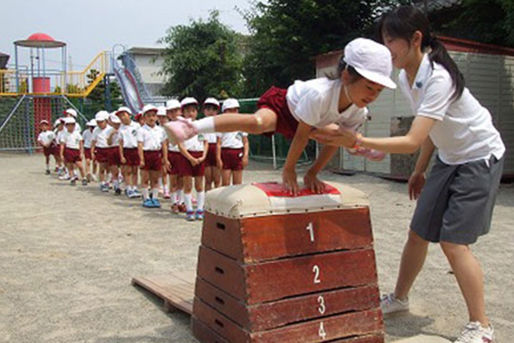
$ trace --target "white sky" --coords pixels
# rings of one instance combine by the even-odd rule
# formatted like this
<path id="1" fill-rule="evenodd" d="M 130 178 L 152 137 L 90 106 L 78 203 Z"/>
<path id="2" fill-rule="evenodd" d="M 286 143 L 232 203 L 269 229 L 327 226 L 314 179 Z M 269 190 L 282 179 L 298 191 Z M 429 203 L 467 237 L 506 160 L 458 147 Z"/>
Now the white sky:
<path id="1" fill-rule="evenodd" d="M 33 33 L 42 32 L 67 43 L 68 55 L 72 57 L 72 66 L 74 70 L 82 70 L 101 50 L 110 50 L 116 44 L 123 44 L 129 48 L 133 46 L 147 47 L 158 46 L 156 41 L 165 35 L 167 28 L 177 25 L 186 24 L 192 19 L 207 18 L 210 9 L 219 9 L 221 22 L 239 32 L 247 33 L 245 22 L 235 8 L 247 9 L 251 6 L 248 0 L 126 0 L 119 1 L 113 0 L 10 0 L 2 3 L 0 51 L 11 55 L 10 64 L 14 64 L 14 41 L 25 39 Z M 46 55 L 48 69 L 57 68 L 60 55 L 55 51 Z M 20 64 L 28 62 L 29 48 L 22 48 L 18 50 L 20 54 Z"/>

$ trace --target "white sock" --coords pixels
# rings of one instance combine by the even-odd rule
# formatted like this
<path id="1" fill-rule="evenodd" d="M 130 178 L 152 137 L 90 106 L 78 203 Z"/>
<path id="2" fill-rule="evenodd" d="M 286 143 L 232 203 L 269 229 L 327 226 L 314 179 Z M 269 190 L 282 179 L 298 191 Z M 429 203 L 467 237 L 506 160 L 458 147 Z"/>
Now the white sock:
<path id="1" fill-rule="evenodd" d="M 145 186 L 142 191 L 143 199 L 146 200 L 149 198 L 149 192 L 147 188 Z"/>
<path id="2" fill-rule="evenodd" d="M 179 189 L 177 192 L 177 203 L 181 204 L 184 203 L 184 194 L 183 189 Z"/>
<path id="3" fill-rule="evenodd" d="M 210 117 L 206 117 L 199 120 L 194 121 L 193 124 L 196 128 L 199 133 L 214 133 L 215 131 L 214 116 Z"/>
<path id="4" fill-rule="evenodd" d="M 172 192 L 170 195 L 170 197 L 172 204 L 177 204 L 177 192 Z"/>
<path id="5" fill-rule="evenodd" d="M 158 182 L 159 187 L 163 187 L 163 182 L 162 177 L 159 177 Z"/>
<path id="6" fill-rule="evenodd" d="M 152 191 L 152 198 L 154 199 L 158 199 L 158 197 L 159 189 L 157 188 L 153 188 Z"/>
<path id="7" fill-rule="evenodd" d="M 205 192 L 203 191 L 199 192 L 197 192 L 197 211 L 203 211 L 204 207 L 205 197 Z"/>
<path id="8" fill-rule="evenodd" d="M 115 179 L 113 183 L 114 184 L 114 188 L 119 188 L 119 180 L 117 179 Z"/>
<path id="9" fill-rule="evenodd" d="M 164 185 L 163 187 L 163 191 L 165 194 L 168 190 L 168 189 L 167 185 Z"/>
<path id="10" fill-rule="evenodd" d="M 190 193 L 188 194 L 184 194 L 185 203 L 186 207 L 186 209 L 188 212 L 192 212 L 193 211 L 192 202 L 192 194 Z"/>
<path id="11" fill-rule="evenodd" d="M 50 169 L 48 162 L 46 165 L 46 169 L 49 170 L 49 167 Z"/>

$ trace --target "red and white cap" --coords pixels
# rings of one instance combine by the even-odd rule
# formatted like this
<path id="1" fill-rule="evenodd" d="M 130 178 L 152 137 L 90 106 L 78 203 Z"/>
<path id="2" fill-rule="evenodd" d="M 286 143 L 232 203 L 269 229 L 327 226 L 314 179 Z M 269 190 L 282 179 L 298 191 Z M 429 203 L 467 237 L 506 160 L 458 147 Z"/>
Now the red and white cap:
<path id="1" fill-rule="evenodd" d="M 391 53 L 387 47 L 370 39 L 362 38 L 356 38 L 350 42 L 345 46 L 343 59 L 346 64 L 354 68 L 360 75 L 369 80 L 389 88 L 394 89 L 396 88 L 396 84 L 390 77 L 393 69 Z"/>
<path id="2" fill-rule="evenodd" d="M 218 100 L 216 98 L 210 97 L 206 99 L 203 104 L 204 106 L 209 104 L 212 105 L 216 106 L 219 110 L 220 106 L 220 104 Z"/>
<path id="3" fill-rule="evenodd" d="M 155 106 L 151 104 L 148 104 L 144 106 L 142 110 L 142 114 L 144 115 L 148 112 L 153 111 L 157 112 L 158 110 L 159 109 Z"/>
<path id="4" fill-rule="evenodd" d="M 68 114 L 75 118 L 77 117 L 77 112 L 73 108 L 69 108 L 67 109 L 62 113 L 67 114 Z"/>
<path id="5" fill-rule="evenodd" d="M 115 113 L 117 115 L 123 112 L 127 112 L 130 116 L 132 114 L 130 108 L 126 107 L 127 106 L 123 106 L 121 107 L 113 113 Z"/>
<path id="6" fill-rule="evenodd" d="M 64 124 L 66 125 L 71 124 L 75 124 L 76 122 L 75 118 L 73 117 L 67 117 L 65 118 L 64 119 Z"/>
<path id="7" fill-rule="evenodd" d="M 187 97 L 183 99 L 180 104 L 182 108 L 189 105 L 198 105 L 198 101 L 193 97 Z"/>
<path id="8" fill-rule="evenodd" d="M 166 110 L 171 110 L 181 108 L 181 105 L 179 101 L 175 99 L 171 99 L 166 102 Z"/>
<path id="9" fill-rule="evenodd" d="M 237 99 L 231 98 L 229 98 L 223 101 L 222 109 L 222 112 L 224 112 L 229 109 L 238 108 L 240 108 L 240 105 Z"/>
<path id="10" fill-rule="evenodd" d="M 166 106 L 158 106 L 157 109 L 157 116 L 166 116 Z"/>
<path id="11" fill-rule="evenodd" d="M 61 119 L 63 118 L 60 118 L 56 119 L 54 123 L 54 127 L 56 127 L 61 124 L 63 124 L 63 121 Z"/>
<path id="12" fill-rule="evenodd" d="M 117 112 L 112 112 L 109 116 L 109 120 L 112 122 L 110 123 L 117 124 L 121 123 L 121 121 L 119 117 L 115 114 Z"/>
<path id="13" fill-rule="evenodd" d="M 95 114 L 95 118 L 96 122 L 102 121 L 106 121 L 109 117 L 109 113 L 107 111 L 103 110 L 100 111 Z"/>

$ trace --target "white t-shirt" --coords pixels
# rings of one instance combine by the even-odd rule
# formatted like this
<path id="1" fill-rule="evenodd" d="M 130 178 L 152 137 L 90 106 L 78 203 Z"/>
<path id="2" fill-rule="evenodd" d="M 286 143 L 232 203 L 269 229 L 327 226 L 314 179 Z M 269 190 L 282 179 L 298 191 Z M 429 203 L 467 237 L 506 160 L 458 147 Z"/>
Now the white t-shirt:
<path id="1" fill-rule="evenodd" d="M 436 121 L 429 134 L 434 144 L 438 149 L 439 158 L 446 164 L 460 164 L 483 159 L 487 160 L 493 155 L 499 160 L 504 154 L 505 148 L 499 133 L 493 125 L 490 112 L 477 101 L 466 87 L 458 100 L 451 99 L 455 89 L 448 71 L 441 65 L 435 62 L 431 65 L 428 54 L 425 54 L 419 68 L 412 89 L 409 85 L 404 69 L 400 72 L 399 79 L 400 87 L 410 102 L 414 115 L 435 119 Z"/>
<path id="2" fill-rule="evenodd" d="M 75 127 L 74 131 L 77 131 L 80 135 L 81 129 L 81 127 L 79 123 L 77 122 L 75 123 Z"/>
<path id="3" fill-rule="evenodd" d="M 67 133 L 67 130 L 65 129 L 61 129 L 63 130 L 59 130 L 56 132 L 56 136 L 55 140 L 56 144 L 60 145 L 61 143 L 62 136 Z"/>
<path id="4" fill-rule="evenodd" d="M 121 125 L 119 130 L 119 134 L 121 138 L 123 141 L 123 147 L 126 148 L 137 148 L 138 142 L 137 137 L 138 131 L 141 127 L 140 124 L 133 121 L 128 125 Z"/>
<path id="5" fill-rule="evenodd" d="M 37 141 L 44 145 L 45 146 L 49 146 L 56 137 L 55 133 L 53 131 L 49 130 L 45 131 L 42 131 L 38 136 L 38 137 Z"/>
<path id="6" fill-rule="evenodd" d="M 203 136 L 206 141 L 210 144 L 217 143 L 217 140 L 220 136 L 221 138 L 221 133 L 203 133 Z"/>
<path id="7" fill-rule="evenodd" d="M 161 150 L 163 144 L 167 138 L 166 134 L 164 130 L 161 126 L 156 125 L 152 128 L 146 124 L 138 130 L 137 141 L 143 143 L 143 150 L 148 151 L 154 151 Z"/>
<path id="8" fill-rule="evenodd" d="M 92 141 L 95 141 L 95 147 L 100 148 L 105 148 L 112 147 L 108 144 L 107 140 L 110 134 L 113 129 L 111 126 L 107 125 L 105 129 L 101 129 L 100 127 L 96 127 L 93 131 L 92 137 Z"/>
<path id="9" fill-rule="evenodd" d="M 93 135 L 92 131 L 88 128 L 82 133 L 82 135 L 84 142 L 84 148 L 90 148 L 91 146 L 92 139 Z"/>
<path id="10" fill-rule="evenodd" d="M 182 143 L 185 149 L 189 151 L 202 152 L 204 151 L 204 144 L 205 140 L 202 135 L 197 135 L 187 140 Z"/>
<path id="11" fill-rule="evenodd" d="M 244 132 L 234 131 L 235 132 L 230 132 L 222 133 L 221 136 L 221 148 L 226 148 L 237 149 L 242 148 L 244 147 L 243 138 L 248 136 L 248 134 Z"/>
<path id="12" fill-rule="evenodd" d="M 80 143 L 83 139 L 81 135 L 78 131 L 73 131 L 72 133 L 66 132 L 61 136 L 60 141 L 62 143 L 64 143 L 66 148 L 78 150 L 80 147 Z"/>
<path id="13" fill-rule="evenodd" d="M 352 104 L 342 112 L 338 111 L 341 88 L 342 84 L 340 80 L 332 80 L 325 77 L 306 81 L 297 81 L 288 88 L 286 97 L 288 106 L 291 113 L 296 120 L 304 122 L 309 125 L 314 127 L 321 128 L 333 123 L 355 130 L 365 122 L 368 112 L 367 108 L 360 108 Z"/>

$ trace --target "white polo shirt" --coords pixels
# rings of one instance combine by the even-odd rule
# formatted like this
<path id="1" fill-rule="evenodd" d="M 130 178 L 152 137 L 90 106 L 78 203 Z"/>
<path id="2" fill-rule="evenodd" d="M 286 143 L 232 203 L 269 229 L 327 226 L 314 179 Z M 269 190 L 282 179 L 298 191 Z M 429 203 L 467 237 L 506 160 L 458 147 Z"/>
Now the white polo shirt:
<path id="1" fill-rule="evenodd" d="M 119 135 L 123 141 L 123 147 L 129 149 L 133 148 L 137 148 L 138 143 L 137 138 L 138 131 L 141 127 L 140 124 L 133 121 L 130 121 L 132 122 L 128 125 L 121 124 L 119 131 Z"/>
<path id="2" fill-rule="evenodd" d="M 332 80 L 325 77 L 306 81 L 297 81 L 288 88 L 286 97 L 288 106 L 291 113 L 296 120 L 304 122 L 309 125 L 314 127 L 321 128 L 333 123 L 339 124 L 351 129 L 356 129 L 365 122 L 368 112 L 367 108 L 360 108 L 352 104 L 342 112 L 339 112 L 339 101 L 342 84 L 340 80 Z"/>
<path id="3" fill-rule="evenodd" d="M 108 144 L 107 140 L 110 134 L 113 129 L 111 126 L 107 125 L 105 129 L 101 129 L 100 127 L 96 127 L 93 131 L 92 137 L 92 141 L 95 141 L 95 147 L 100 148 L 107 148 L 112 147 Z"/>
<path id="4" fill-rule="evenodd" d="M 38 136 L 38 137 L 37 141 L 44 145 L 45 146 L 49 146 L 55 138 L 56 136 L 54 132 L 50 130 L 46 130 L 48 131 L 42 131 Z"/>
<path id="5" fill-rule="evenodd" d="M 93 135 L 92 131 L 88 128 L 87 129 L 83 131 L 82 135 L 84 142 L 84 148 L 90 148 L 91 146 L 92 139 Z"/>
<path id="6" fill-rule="evenodd" d="M 243 138 L 248 136 L 248 134 L 244 132 L 234 131 L 236 132 L 230 132 L 222 133 L 221 136 L 221 148 L 239 149 L 244 147 Z"/>
<path id="7" fill-rule="evenodd" d="M 81 135 L 78 131 L 73 131 L 72 133 L 66 132 L 61 136 L 60 141 L 62 143 L 64 143 L 66 148 L 78 150 L 80 147 L 80 143 L 83 139 Z"/>
<path id="8" fill-rule="evenodd" d="M 62 130 L 58 130 L 56 133 L 56 137 L 55 140 L 56 144 L 60 145 L 61 143 L 62 136 L 67 133 L 67 130 L 63 128 Z"/>
<path id="9" fill-rule="evenodd" d="M 143 151 L 154 151 L 161 150 L 163 142 L 167 139 L 166 134 L 164 130 L 161 126 L 156 125 L 152 128 L 146 124 L 138 130 L 137 141 L 143 143 Z"/>
<path id="10" fill-rule="evenodd" d="M 493 125 L 490 112 L 477 101 L 466 87 L 458 100 L 451 99 L 455 89 L 448 71 L 441 65 L 435 62 L 431 64 L 427 53 L 425 54 L 419 67 L 414 84 L 410 88 L 405 71 L 401 70 L 399 77 L 399 83 L 402 90 L 410 102 L 414 115 L 427 117 L 437 120 L 429 135 L 437 149 L 439 157 L 444 163 L 454 165 L 483 159 L 488 160 L 493 154 L 498 160 L 505 154 L 505 147 L 499 133 Z"/>
<path id="11" fill-rule="evenodd" d="M 203 152 L 204 150 L 204 144 L 205 140 L 203 136 L 204 135 L 197 135 L 187 140 L 182 143 L 185 149 L 189 151 L 199 152 Z"/>
<path id="12" fill-rule="evenodd" d="M 221 137 L 221 133 L 203 133 L 203 136 L 206 141 L 210 144 L 214 144 L 217 143 L 218 136 L 219 137 Z"/>

